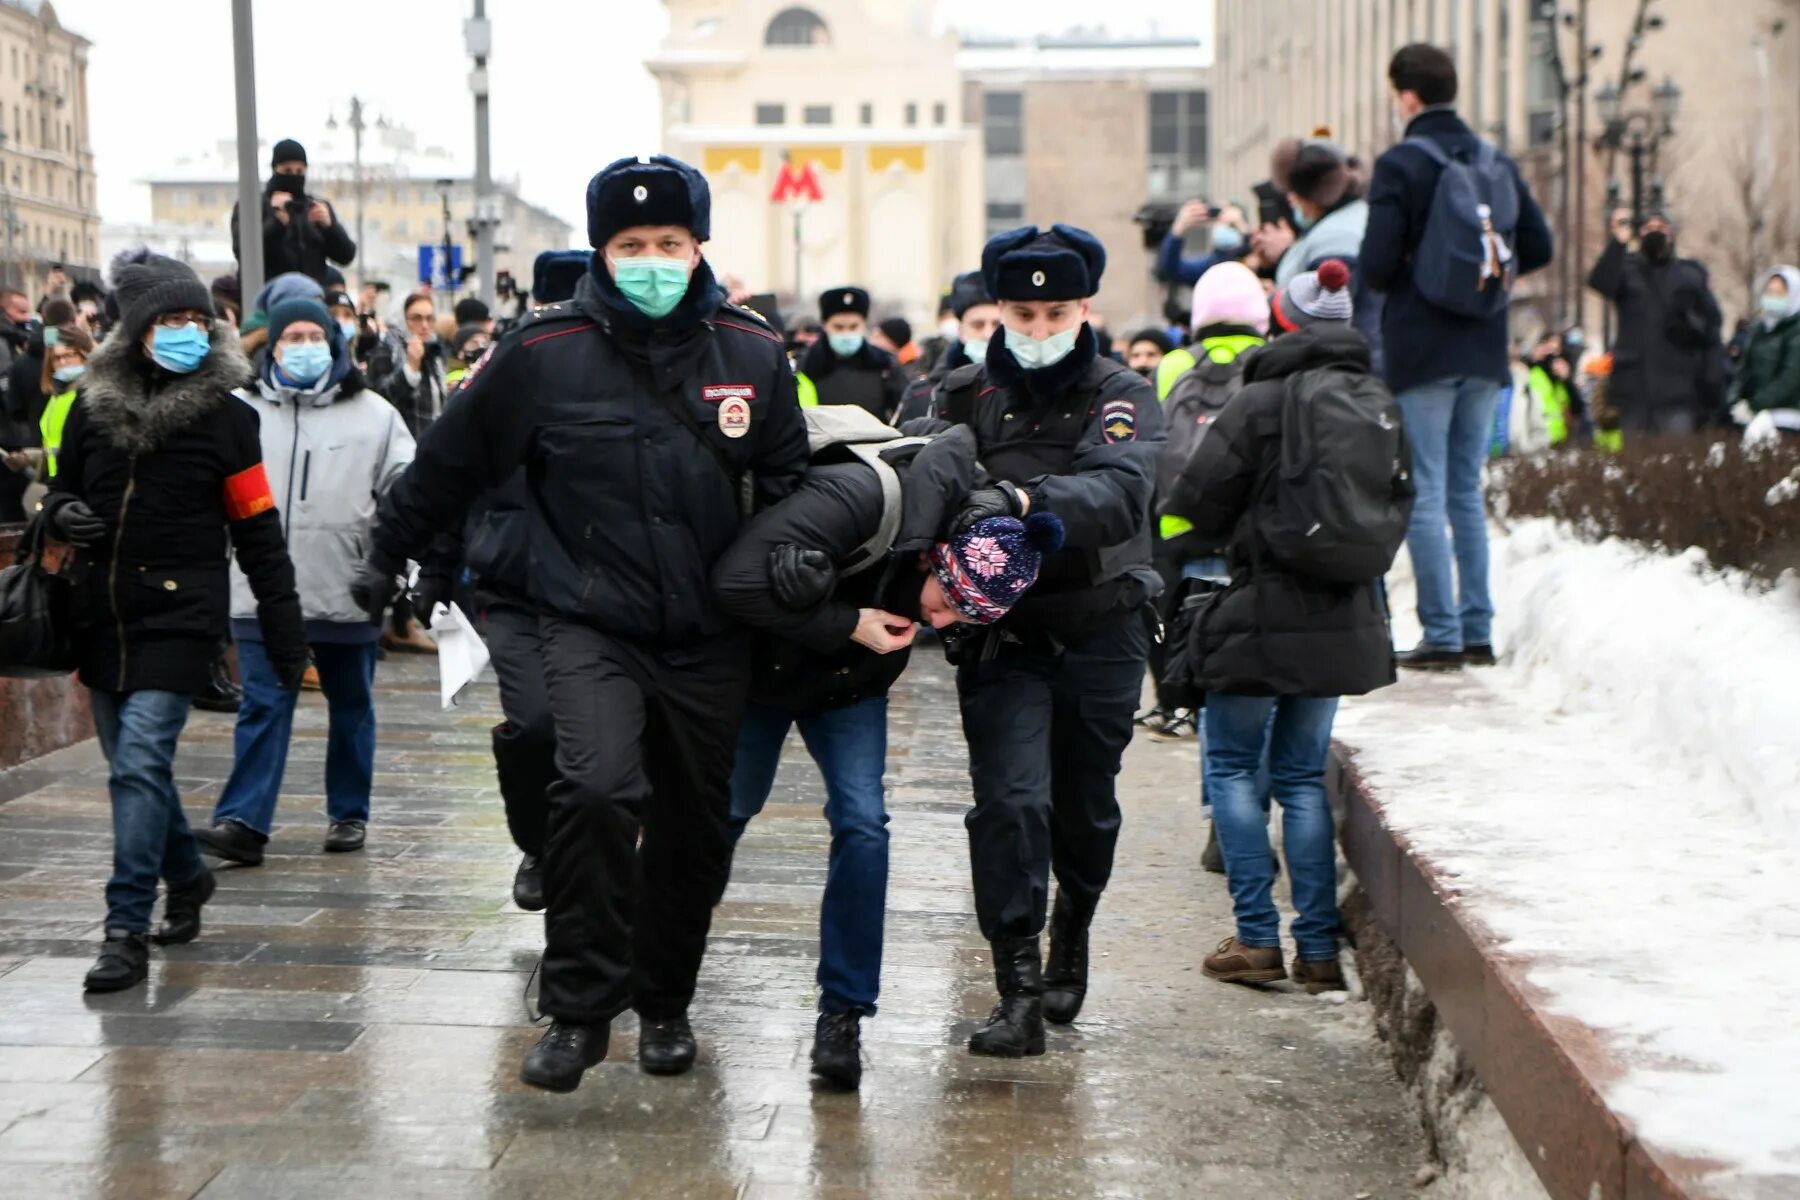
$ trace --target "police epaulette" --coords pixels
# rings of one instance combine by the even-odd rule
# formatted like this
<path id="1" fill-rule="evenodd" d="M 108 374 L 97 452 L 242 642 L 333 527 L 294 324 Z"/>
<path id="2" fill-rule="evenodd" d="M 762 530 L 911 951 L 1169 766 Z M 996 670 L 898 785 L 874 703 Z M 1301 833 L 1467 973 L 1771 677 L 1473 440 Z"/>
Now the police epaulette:
<path id="1" fill-rule="evenodd" d="M 774 332 L 774 325 L 770 320 L 755 310 L 746 306 L 727 302 L 722 307 L 731 312 L 752 319 L 772 333 Z"/>
<path id="2" fill-rule="evenodd" d="M 515 330 L 524 329 L 540 324 L 554 321 L 575 319 L 592 320 L 570 301 L 558 301 L 532 310 L 523 316 L 514 327 Z"/>

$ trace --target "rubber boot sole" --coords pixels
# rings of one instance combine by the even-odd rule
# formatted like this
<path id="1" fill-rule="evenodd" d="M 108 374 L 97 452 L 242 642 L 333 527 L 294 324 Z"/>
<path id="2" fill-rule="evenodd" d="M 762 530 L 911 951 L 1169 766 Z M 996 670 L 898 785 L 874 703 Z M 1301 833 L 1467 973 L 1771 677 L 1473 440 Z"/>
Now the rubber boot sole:
<path id="1" fill-rule="evenodd" d="M 559 1094 L 567 1094 L 576 1091 L 580 1086 L 586 1071 L 605 1061 L 606 1054 L 604 1050 L 600 1055 L 572 1074 L 556 1074 L 540 1071 L 534 1072 L 529 1059 L 521 1066 L 520 1081 L 526 1085 Z"/>
<path id="2" fill-rule="evenodd" d="M 253 850 L 244 849 L 218 841 L 211 829 L 193 829 L 192 834 L 198 844 L 213 857 L 244 866 L 261 866 L 264 860 L 264 851 L 259 847 Z"/>
<path id="3" fill-rule="evenodd" d="M 1046 1053 L 1046 1038 L 1041 1035 L 1029 1041 L 1023 1048 L 1012 1046 L 987 1046 L 971 1038 L 968 1047 L 970 1053 L 982 1057 L 1018 1058 L 1040 1056 Z"/>

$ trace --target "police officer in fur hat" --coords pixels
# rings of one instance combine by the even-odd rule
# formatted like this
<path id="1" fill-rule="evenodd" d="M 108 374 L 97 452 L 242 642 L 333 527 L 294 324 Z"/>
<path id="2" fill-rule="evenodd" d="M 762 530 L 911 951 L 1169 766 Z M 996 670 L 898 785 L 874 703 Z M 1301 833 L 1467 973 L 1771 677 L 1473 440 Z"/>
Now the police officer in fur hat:
<path id="1" fill-rule="evenodd" d="M 750 677 L 750 638 L 718 609 L 707 580 L 743 522 L 741 485 L 754 481 L 752 503 L 774 502 L 796 487 L 807 462 L 807 437 L 779 337 L 754 314 L 728 304 L 701 249 L 709 234 L 710 189 L 699 171 L 670 157 L 620 159 L 594 176 L 587 193 L 589 239 L 596 252 L 571 301 L 535 310 L 488 352 L 421 443 L 413 468 L 388 492 L 360 584 L 366 608 L 377 614 L 399 593 L 402 565 L 462 518 L 471 501 L 526 466 L 530 599 L 541 615 L 542 662 L 555 729 L 557 781 L 551 786 L 542 870 L 547 911 L 540 1006 L 555 1021 L 522 1065 L 524 1083 L 569 1092 L 606 1053 L 610 1021 L 629 1007 L 639 1014 L 639 1066 L 653 1074 L 678 1074 L 692 1067 L 697 1049 L 687 1017 L 713 909 L 725 890 L 731 854 L 728 783 Z"/>
<path id="2" fill-rule="evenodd" d="M 1099 352 L 1088 311 L 1105 266 L 1105 249 L 1084 230 L 1058 224 L 1046 232 L 1029 226 L 995 236 L 985 247 L 981 267 L 987 295 L 998 301 L 1001 327 L 989 340 L 982 360 L 950 372 L 935 397 L 935 416 L 908 426 L 908 433 L 962 423 L 975 431 L 980 459 L 998 485 L 973 493 L 960 521 L 1051 510 L 1067 531 L 1064 549 L 1046 557 L 1036 585 L 998 624 L 952 643 L 974 792 L 974 807 L 967 819 L 978 921 L 992 948 L 1000 1003 L 968 1044 L 975 1054 L 1017 1057 L 1044 1052 L 1044 1021 L 1074 1021 L 1086 992 L 1089 925 L 1108 879 L 1121 818 L 1114 787 L 1145 670 L 1149 636 L 1139 611 L 1161 585 L 1151 566 L 1152 527 L 1149 512 L 1164 423 L 1152 384 Z M 1058 882 L 1047 967 L 1040 958 L 1051 873 Z"/>
<path id="3" fill-rule="evenodd" d="M 896 418 L 908 381 L 895 356 L 871 344 L 868 339 L 869 295 L 864 289 L 846 286 L 826 290 L 818 299 L 824 334 L 809 346 L 798 361 L 798 387 L 801 406 L 857 404 L 885 422 Z"/>

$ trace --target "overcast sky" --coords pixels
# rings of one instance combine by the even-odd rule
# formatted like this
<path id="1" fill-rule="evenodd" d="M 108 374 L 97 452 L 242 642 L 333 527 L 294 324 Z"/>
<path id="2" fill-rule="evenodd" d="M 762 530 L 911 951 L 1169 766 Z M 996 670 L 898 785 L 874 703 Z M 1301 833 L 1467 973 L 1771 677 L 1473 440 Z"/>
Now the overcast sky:
<path id="1" fill-rule="evenodd" d="M 656 83 L 641 65 L 666 30 L 666 11 L 660 0 L 488 0 L 495 47 L 490 66 L 494 172 L 519 179 L 523 196 L 556 212 L 580 230 L 583 190 L 593 171 L 615 157 L 657 149 Z M 443 145 L 472 163 L 473 120 L 461 26 L 473 4 L 451 0 L 287 0 L 255 3 L 258 128 L 264 141 L 318 131 L 330 110 L 342 115 L 353 91 L 379 113 L 416 131 L 421 145 Z M 61 22 L 92 41 L 89 92 L 101 214 L 107 222 L 148 220 L 148 192 L 140 183 L 176 158 L 203 155 L 236 131 L 229 0 L 53 0 Z M 988 32 L 1057 32 L 1095 20 L 1095 0 L 943 0 L 939 19 Z M 1112 32 L 1208 32 L 1210 0 L 1106 0 L 1106 22 Z M 814 0 L 828 14 L 834 0 Z"/>

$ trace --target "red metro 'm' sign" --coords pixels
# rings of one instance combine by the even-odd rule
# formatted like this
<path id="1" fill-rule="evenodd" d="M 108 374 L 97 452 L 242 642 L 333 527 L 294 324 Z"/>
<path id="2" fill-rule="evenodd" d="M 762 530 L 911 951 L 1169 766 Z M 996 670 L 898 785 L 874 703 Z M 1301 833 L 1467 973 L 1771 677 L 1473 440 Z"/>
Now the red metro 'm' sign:
<path id="1" fill-rule="evenodd" d="M 771 195 L 771 201 L 776 203 L 800 200 L 815 202 L 822 201 L 823 195 L 816 165 L 811 162 L 803 165 L 788 161 L 781 164 Z"/>

